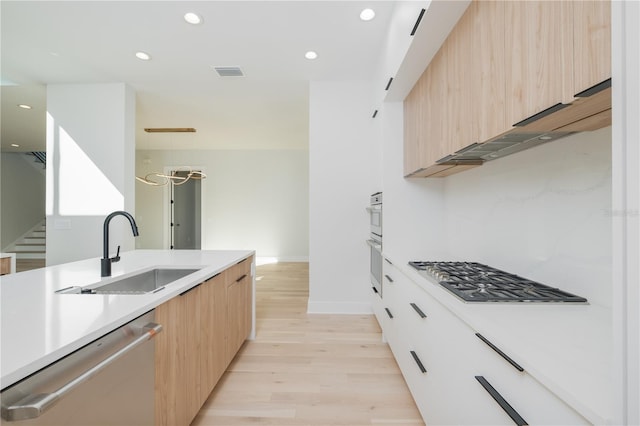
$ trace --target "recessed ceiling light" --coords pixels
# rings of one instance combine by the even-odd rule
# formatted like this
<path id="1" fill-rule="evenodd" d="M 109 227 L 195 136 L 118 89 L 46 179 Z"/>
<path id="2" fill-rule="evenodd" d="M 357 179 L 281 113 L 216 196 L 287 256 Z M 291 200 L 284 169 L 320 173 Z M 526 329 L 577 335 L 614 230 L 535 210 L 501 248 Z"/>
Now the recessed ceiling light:
<path id="1" fill-rule="evenodd" d="M 314 51 L 307 51 L 305 54 L 305 58 L 312 60 L 317 58 L 318 56 L 318 54 Z"/>
<path id="2" fill-rule="evenodd" d="M 364 21 L 368 21 L 372 20 L 375 16 L 375 11 L 369 8 L 365 8 L 360 14 L 360 19 Z"/>
<path id="3" fill-rule="evenodd" d="M 197 25 L 203 22 L 202 18 L 197 14 L 192 12 L 187 12 L 184 16 L 185 21 L 190 24 Z"/>
<path id="4" fill-rule="evenodd" d="M 135 53 L 135 55 L 136 57 L 141 60 L 147 61 L 151 59 L 150 55 L 144 52 L 140 51 L 139 51 Z"/>
<path id="5" fill-rule="evenodd" d="M 25 104 L 18 104 L 18 108 L 19 107 L 23 109 L 31 109 L 33 108 L 29 105 Z"/>
<path id="6" fill-rule="evenodd" d="M 20 146 L 20 145 L 15 143 L 11 143 L 11 147 L 16 147 L 16 148 Z"/>

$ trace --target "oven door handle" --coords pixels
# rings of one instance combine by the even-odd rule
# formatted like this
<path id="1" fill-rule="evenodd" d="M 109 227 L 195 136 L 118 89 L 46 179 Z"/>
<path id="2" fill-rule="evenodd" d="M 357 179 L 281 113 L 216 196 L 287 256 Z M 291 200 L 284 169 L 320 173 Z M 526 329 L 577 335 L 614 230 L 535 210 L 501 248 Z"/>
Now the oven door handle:
<path id="1" fill-rule="evenodd" d="M 369 245 L 369 246 L 377 250 L 381 250 L 382 247 L 380 243 L 372 239 L 370 239 L 365 242 Z"/>

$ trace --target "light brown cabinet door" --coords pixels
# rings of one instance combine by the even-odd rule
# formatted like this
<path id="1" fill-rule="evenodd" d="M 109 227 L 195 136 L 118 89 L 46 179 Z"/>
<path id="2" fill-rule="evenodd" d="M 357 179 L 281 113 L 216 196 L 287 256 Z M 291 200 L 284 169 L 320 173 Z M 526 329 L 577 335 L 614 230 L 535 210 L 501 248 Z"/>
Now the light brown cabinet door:
<path id="1" fill-rule="evenodd" d="M 575 1 L 573 5 L 574 20 L 573 24 L 574 46 L 573 54 L 574 66 L 574 94 L 581 92 L 611 77 L 611 1 Z"/>
<path id="2" fill-rule="evenodd" d="M 570 102 L 573 98 L 573 61 L 572 56 L 573 30 L 572 1 L 509 1 L 504 3 L 505 11 L 505 25 L 506 107 L 507 121 L 511 124 L 516 124 L 557 104 Z"/>
<path id="3" fill-rule="evenodd" d="M 427 167 L 434 164 L 439 160 L 449 154 L 445 140 L 445 130 L 447 114 L 447 67 L 446 48 L 441 48 L 433 58 L 424 75 L 425 79 L 422 88 L 423 98 L 422 113 L 422 117 L 424 141 L 421 147 L 420 154 L 420 160 L 422 167 Z"/>
<path id="4" fill-rule="evenodd" d="M 445 79 L 441 84 L 446 85 L 446 101 L 442 106 L 445 110 L 443 133 L 444 155 L 453 153 L 477 141 L 477 136 L 473 134 L 472 122 L 476 120 L 473 114 L 473 103 L 471 99 L 473 91 L 473 75 L 477 73 L 475 69 L 473 50 L 474 26 L 474 8 L 469 7 L 451 32 L 443 45 L 445 56 L 447 61 Z"/>
<path id="5" fill-rule="evenodd" d="M 251 310 L 250 299 L 251 279 L 249 273 L 238 267 L 242 265 L 236 265 L 231 271 L 237 272 L 231 276 L 237 278 L 229 280 L 226 289 L 227 317 L 227 326 L 226 355 L 227 361 L 229 364 L 249 335 L 251 327 Z"/>
<path id="6" fill-rule="evenodd" d="M 196 287 L 188 292 L 174 298 L 156 308 L 156 321 L 163 326 L 163 332 L 158 335 L 155 340 L 156 347 L 155 420 L 156 425 L 188 425 L 197 413 L 201 405 L 198 394 L 200 389 L 199 368 L 200 359 L 199 348 L 200 340 L 199 336 L 200 330 L 200 288 Z"/>
<path id="7" fill-rule="evenodd" d="M 472 74 L 472 96 L 466 101 L 471 104 L 473 109 L 471 118 L 474 138 L 478 142 L 482 142 L 510 130 L 513 126 L 507 120 L 505 109 L 506 97 L 505 64 L 505 1 L 484 1 L 476 0 L 471 3 L 467 12 L 473 15 L 472 48 L 473 65 L 471 70 Z"/>
<path id="8" fill-rule="evenodd" d="M 226 317 L 227 313 L 226 298 L 226 280 L 227 275 L 225 271 L 206 281 L 201 287 L 201 351 L 200 366 L 201 374 L 200 400 L 203 404 L 226 369 Z"/>
<path id="9" fill-rule="evenodd" d="M 422 130 L 424 126 L 422 118 L 422 98 L 424 95 L 422 87 L 424 83 L 424 77 L 420 77 L 411 91 L 405 99 L 403 104 L 404 112 L 404 175 L 406 176 L 411 174 L 422 167 L 420 160 L 421 145 L 423 142 Z"/>

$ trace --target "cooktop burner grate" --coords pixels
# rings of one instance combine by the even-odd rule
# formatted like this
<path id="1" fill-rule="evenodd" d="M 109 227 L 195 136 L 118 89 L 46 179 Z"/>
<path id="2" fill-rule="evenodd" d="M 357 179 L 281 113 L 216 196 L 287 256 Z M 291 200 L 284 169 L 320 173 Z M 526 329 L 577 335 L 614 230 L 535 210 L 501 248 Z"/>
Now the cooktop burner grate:
<path id="1" fill-rule="evenodd" d="M 408 263 L 421 273 L 434 278 L 445 288 L 463 300 L 469 302 L 561 302 L 586 303 L 588 299 L 503 271 L 483 264 L 472 262 L 442 262 L 412 261 Z"/>

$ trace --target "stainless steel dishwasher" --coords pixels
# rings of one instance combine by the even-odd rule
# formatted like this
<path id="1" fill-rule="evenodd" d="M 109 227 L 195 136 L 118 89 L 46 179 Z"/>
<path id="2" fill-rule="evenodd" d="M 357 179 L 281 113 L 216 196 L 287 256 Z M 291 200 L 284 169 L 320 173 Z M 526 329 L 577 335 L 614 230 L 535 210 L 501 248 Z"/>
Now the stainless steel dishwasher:
<path id="1" fill-rule="evenodd" d="M 154 391 L 155 377 L 154 358 L 155 354 L 153 338 L 163 327 L 154 323 L 154 311 L 150 311 L 24 379 L 0 392 L 2 424 L 20 425 L 128 425 L 154 425 Z"/>

